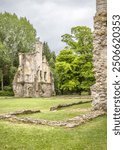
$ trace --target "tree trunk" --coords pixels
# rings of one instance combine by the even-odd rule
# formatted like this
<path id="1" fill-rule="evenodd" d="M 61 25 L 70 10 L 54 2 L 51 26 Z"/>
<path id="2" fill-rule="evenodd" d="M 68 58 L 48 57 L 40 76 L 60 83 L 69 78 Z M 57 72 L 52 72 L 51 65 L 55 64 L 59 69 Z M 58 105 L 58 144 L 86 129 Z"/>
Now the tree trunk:
<path id="1" fill-rule="evenodd" d="M 1 89 L 3 92 L 3 85 L 4 87 L 3 82 L 3 73 L 1 71 Z"/>

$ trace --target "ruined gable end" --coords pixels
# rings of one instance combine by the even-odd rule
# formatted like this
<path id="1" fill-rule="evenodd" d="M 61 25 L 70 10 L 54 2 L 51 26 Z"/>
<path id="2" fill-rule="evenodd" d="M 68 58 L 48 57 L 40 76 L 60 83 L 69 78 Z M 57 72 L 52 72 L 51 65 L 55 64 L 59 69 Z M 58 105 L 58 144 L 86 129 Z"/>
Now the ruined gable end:
<path id="1" fill-rule="evenodd" d="M 45 57 L 45 56 L 42 55 L 43 51 L 43 46 L 41 42 L 39 41 L 37 41 L 35 47 L 35 51 L 32 53 L 20 53 L 19 56 L 19 66 L 14 78 L 13 83 L 13 90 L 16 98 L 17 97 L 47 97 L 51 96 L 55 94 L 54 87 L 54 81 L 52 73 L 50 69 L 50 67 Z"/>

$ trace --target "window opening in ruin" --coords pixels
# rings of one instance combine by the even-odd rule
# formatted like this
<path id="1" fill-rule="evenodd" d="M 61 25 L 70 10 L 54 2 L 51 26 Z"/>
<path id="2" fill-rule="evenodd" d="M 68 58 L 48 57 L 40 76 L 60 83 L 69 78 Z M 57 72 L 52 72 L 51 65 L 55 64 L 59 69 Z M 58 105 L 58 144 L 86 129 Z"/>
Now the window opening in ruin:
<path id="1" fill-rule="evenodd" d="M 47 72 L 44 72 L 44 80 L 47 81 L 46 74 L 47 76 Z"/>
<path id="2" fill-rule="evenodd" d="M 50 71 L 50 79 L 52 82 L 52 73 Z"/>
<path id="3" fill-rule="evenodd" d="M 42 81 L 42 71 L 40 71 L 40 78 Z"/>

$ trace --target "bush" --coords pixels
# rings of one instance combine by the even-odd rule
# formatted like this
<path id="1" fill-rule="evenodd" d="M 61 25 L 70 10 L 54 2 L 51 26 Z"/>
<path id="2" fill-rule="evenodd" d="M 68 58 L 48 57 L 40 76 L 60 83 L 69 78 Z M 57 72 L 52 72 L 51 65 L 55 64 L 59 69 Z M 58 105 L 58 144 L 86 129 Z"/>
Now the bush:
<path id="1" fill-rule="evenodd" d="M 7 91 L 3 90 L 5 91 L 0 91 L 0 96 L 14 96 L 14 95 L 13 91 Z"/>
<path id="2" fill-rule="evenodd" d="M 4 91 L 12 91 L 12 87 L 10 86 L 4 86 Z"/>
<path id="3" fill-rule="evenodd" d="M 89 92 L 84 91 L 82 92 L 81 93 L 82 96 L 86 96 L 90 95 Z"/>

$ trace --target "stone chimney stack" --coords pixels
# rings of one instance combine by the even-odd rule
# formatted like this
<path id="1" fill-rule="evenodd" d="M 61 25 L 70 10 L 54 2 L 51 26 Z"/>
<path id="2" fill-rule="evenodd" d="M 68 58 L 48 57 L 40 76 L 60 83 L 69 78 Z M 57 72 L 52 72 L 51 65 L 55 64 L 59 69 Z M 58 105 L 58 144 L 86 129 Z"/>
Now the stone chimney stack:
<path id="1" fill-rule="evenodd" d="M 92 92 L 93 103 L 92 103 L 94 111 L 95 110 L 102 110 L 106 111 L 107 109 L 107 0 L 96 0 L 96 14 L 94 18 L 94 48 L 93 52 L 94 56 L 93 57 L 94 63 L 94 67 L 96 82 L 96 84 L 92 86 L 91 90 Z"/>

